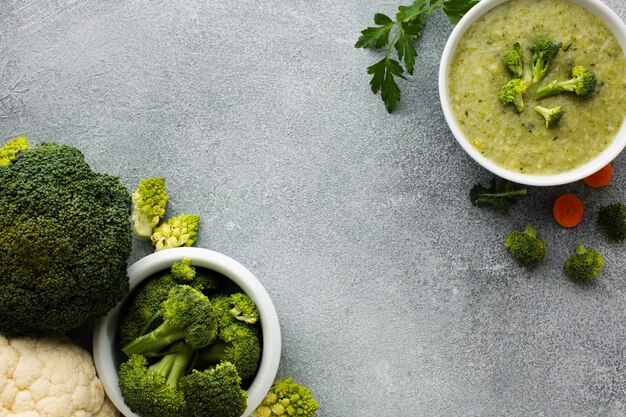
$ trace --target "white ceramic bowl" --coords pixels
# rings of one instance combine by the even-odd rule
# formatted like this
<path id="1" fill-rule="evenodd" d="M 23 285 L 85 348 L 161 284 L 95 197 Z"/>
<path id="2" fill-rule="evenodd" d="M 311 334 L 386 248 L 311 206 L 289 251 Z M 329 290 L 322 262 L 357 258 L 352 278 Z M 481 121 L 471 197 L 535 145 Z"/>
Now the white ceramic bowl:
<path id="1" fill-rule="evenodd" d="M 626 147 L 626 123 L 623 123 L 611 145 L 595 158 L 587 163 L 573 170 L 564 173 L 552 175 L 533 175 L 523 174 L 504 169 L 485 157 L 467 140 L 451 110 L 448 93 L 448 81 L 449 69 L 456 46 L 469 27 L 484 14 L 495 7 L 510 0 L 482 0 L 469 11 L 454 28 L 446 44 L 440 64 L 439 75 L 439 91 L 442 108 L 447 122 L 453 134 L 463 149 L 479 164 L 497 176 L 522 184 L 537 186 L 550 186 L 570 183 L 579 180 L 596 172 L 609 163 Z M 626 26 L 612 10 L 599 0 L 568 0 L 573 4 L 583 7 L 605 23 L 617 39 L 623 51 L 626 51 Z"/>
<path id="2" fill-rule="evenodd" d="M 251 297 L 258 307 L 263 338 L 262 345 L 262 356 L 257 374 L 248 390 L 248 406 L 242 417 L 248 416 L 262 401 L 269 390 L 277 374 L 281 353 L 281 337 L 278 317 L 271 299 L 257 278 L 247 269 L 236 261 L 222 254 L 202 248 L 177 248 L 160 251 L 143 258 L 128 268 L 131 291 L 143 280 L 160 271 L 167 270 L 175 262 L 184 257 L 190 258 L 192 265 L 213 270 L 229 278 Z M 95 364 L 99 377 L 108 396 L 125 417 L 139 417 L 126 406 L 118 385 L 118 372 L 120 351 L 116 337 L 121 317 L 120 316 L 124 301 L 122 301 L 106 316 L 99 321 L 95 327 L 93 339 L 93 351 Z"/>

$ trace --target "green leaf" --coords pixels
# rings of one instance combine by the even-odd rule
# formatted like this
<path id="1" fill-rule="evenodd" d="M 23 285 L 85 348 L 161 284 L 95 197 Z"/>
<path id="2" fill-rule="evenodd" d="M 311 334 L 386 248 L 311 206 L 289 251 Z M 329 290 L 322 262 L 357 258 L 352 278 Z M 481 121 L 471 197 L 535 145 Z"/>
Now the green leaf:
<path id="1" fill-rule="evenodd" d="M 480 207 L 485 206 L 490 206 L 502 213 L 506 213 L 509 207 L 517 202 L 517 197 L 523 196 L 527 195 L 527 190 L 518 186 L 510 181 L 495 177 L 487 184 L 478 183 L 471 189 L 469 197 L 472 205 Z"/>
<path id="2" fill-rule="evenodd" d="M 457 24 L 464 15 L 474 6 L 479 3 L 479 0 L 444 0 L 441 7 L 449 19 L 452 24 Z"/>
<path id="3" fill-rule="evenodd" d="M 428 4 L 428 0 L 415 0 L 413 4 L 409 6 L 399 6 L 397 15 L 396 13 L 396 18 L 398 22 L 406 22 L 411 21 L 429 10 Z"/>
<path id="4" fill-rule="evenodd" d="M 405 30 L 401 29 L 401 31 L 397 41 L 396 40 L 395 46 L 399 59 L 402 60 L 404 59 L 407 72 L 411 75 L 413 75 L 415 60 L 417 53 L 413 45 L 413 42 L 416 36 L 408 35 Z"/>
<path id="5" fill-rule="evenodd" d="M 355 45 L 356 48 L 369 48 L 376 49 L 384 47 L 389 41 L 389 34 L 391 30 L 396 24 L 386 15 L 379 13 L 374 16 L 374 23 L 381 26 L 377 27 L 369 27 L 363 30 Z"/>
<path id="6" fill-rule="evenodd" d="M 398 61 L 385 57 L 380 61 L 369 67 L 368 66 L 367 73 L 373 75 L 370 85 L 375 95 L 380 91 L 382 99 L 389 113 L 391 113 L 395 107 L 396 103 L 400 100 L 401 94 L 400 90 L 394 78 L 394 76 L 405 79 L 403 68 Z"/>

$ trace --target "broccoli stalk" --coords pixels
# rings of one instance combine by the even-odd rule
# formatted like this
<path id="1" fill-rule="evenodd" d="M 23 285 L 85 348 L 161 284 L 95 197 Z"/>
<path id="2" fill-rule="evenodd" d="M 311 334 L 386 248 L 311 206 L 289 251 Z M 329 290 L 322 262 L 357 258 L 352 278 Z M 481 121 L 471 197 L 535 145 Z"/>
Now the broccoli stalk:
<path id="1" fill-rule="evenodd" d="M 165 212 L 166 204 L 169 198 L 165 188 L 165 179 L 161 177 L 156 177 L 141 180 L 136 190 L 132 195 L 134 206 L 132 217 L 135 235 L 139 238 L 145 240 L 150 240 L 154 229 L 158 224 Z"/>
<path id="2" fill-rule="evenodd" d="M 556 126 L 562 118 L 564 114 L 564 110 L 560 105 L 553 108 L 547 108 L 537 105 L 533 107 L 535 111 L 543 116 L 545 120 L 545 127 L 550 128 Z"/>
<path id="3" fill-rule="evenodd" d="M 10 162 L 20 150 L 27 149 L 30 147 L 26 136 L 18 136 L 11 140 L 5 143 L 5 144 L 0 150 L 0 166 L 7 166 Z"/>
<path id="4" fill-rule="evenodd" d="M 291 377 L 286 379 L 276 379 L 273 384 L 269 392 L 261 403 L 257 408 L 249 417 L 288 417 L 292 416 L 305 417 L 312 417 L 315 411 L 320 407 L 307 387 L 295 383 Z"/>
<path id="5" fill-rule="evenodd" d="M 185 246 L 190 246 L 196 241 L 200 218 L 200 216 L 195 214 L 183 214 L 170 219 L 166 222 L 154 229 L 151 239 L 157 251 L 170 248 Z"/>
<path id="6" fill-rule="evenodd" d="M 599 211 L 598 220 L 599 226 L 606 236 L 612 239 L 621 241 L 626 239 L 626 206 L 620 202 L 601 207 Z"/>
<path id="7" fill-rule="evenodd" d="M 515 78 L 522 78 L 523 74 L 523 55 L 521 46 L 519 43 L 515 43 L 512 47 L 503 54 L 501 58 L 501 62 L 508 68 Z"/>
<path id="8" fill-rule="evenodd" d="M 135 354 L 142 354 L 148 356 L 156 355 L 165 347 L 179 340 L 184 340 L 196 349 L 206 346 L 215 340 L 217 333 L 217 318 L 209 299 L 199 291 L 187 285 L 176 285 L 170 291 L 168 297 L 161 305 L 161 309 L 156 315 L 162 315 L 164 320 L 156 329 L 135 339 L 123 347 L 122 351 L 128 356 Z"/>
<path id="9" fill-rule="evenodd" d="M 530 265 L 539 262 L 544 259 L 545 251 L 545 243 L 537 238 L 537 231 L 534 227 L 527 225 L 524 232 L 514 231 L 508 235 L 505 242 L 505 246 L 510 252 L 513 258 L 519 263 L 523 265 Z"/>
<path id="10" fill-rule="evenodd" d="M 567 276 L 576 281 L 588 282 L 593 280 L 600 272 L 603 266 L 604 266 L 603 257 L 597 250 L 587 248 L 583 245 L 578 245 L 575 249 L 574 255 L 564 263 L 564 270 Z"/>
<path id="11" fill-rule="evenodd" d="M 537 83 L 543 80 L 549 71 L 553 60 L 563 44 L 543 37 L 536 40 L 531 48 L 532 55 L 531 60 L 531 66 L 533 77 L 533 81 Z"/>
<path id="12" fill-rule="evenodd" d="M 518 79 L 513 79 L 508 82 L 502 86 L 499 92 L 499 98 L 502 104 L 506 105 L 510 103 L 513 103 L 518 112 L 522 112 L 525 108 L 523 97 L 528 88 L 528 84 L 524 80 Z"/>
<path id="13" fill-rule="evenodd" d="M 597 83 L 597 78 L 594 72 L 583 66 L 574 66 L 571 71 L 571 76 L 572 78 L 566 81 L 558 82 L 557 80 L 553 81 L 545 86 L 538 89 L 535 94 L 535 99 L 540 100 L 549 96 L 561 93 L 562 92 L 574 92 L 579 98 L 589 98 L 593 93 Z"/>

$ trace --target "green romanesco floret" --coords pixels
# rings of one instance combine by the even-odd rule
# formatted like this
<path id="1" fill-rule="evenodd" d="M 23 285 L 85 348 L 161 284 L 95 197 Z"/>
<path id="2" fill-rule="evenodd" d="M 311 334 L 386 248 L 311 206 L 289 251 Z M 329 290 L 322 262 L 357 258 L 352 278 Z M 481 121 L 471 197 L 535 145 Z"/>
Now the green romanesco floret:
<path id="1" fill-rule="evenodd" d="M 276 379 L 269 392 L 266 396 L 263 401 L 249 417 L 312 417 L 319 406 L 308 388 L 304 386 L 296 384 L 291 377 L 284 379 Z"/>
<path id="2" fill-rule="evenodd" d="M 549 71 L 553 60 L 561 48 L 562 47 L 562 43 L 543 37 L 539 37 L 533 44 L 531 48 L 532 55 L 531 60 L 531 68 L 533 76 L 533 81 L 537 83 L 543 80 Z"/>
<path id="3" fill-rule="evenodd" d="M 142 178 L 136 190 L 132 195 L 134 206 L 132 217 L 135 235 L 141 239 L 150 240 L 154 229 L 158 224 L 165 212 L 166 204 L 169 198 L 165 185 L 165 180 L 162 176 L 153 178 L 143 179 Z"/>
<path id="4" fill-rule="evenodd" d="M 520 44 L 516 42 L 513 46 L 504 53 L 501 58 L 501 62 L 508 68 L 515 78 L 522 78 L 523 74 L 523 54 L 522 49 Z"/>
<path id="5" fill-rule="evenodd" d="M 200 216 L 195 214 L 183 214 L 170 219 L 154 229 L 151 239 L 157 251 L 176 247 L 191 246 L 197 240 L 197 231 L 199 226 Z"/>
<path id="6" fill-rule="evenodd" d="M 573 256 L 564 262 L 564 270 L 567 276 L 573 280 L 586 282 L 591 281 L 599 274 L 603 266 L 604 266 L 603 257 L 597 250 L 587 248 L 583 245 L 578 245 Z"/>
<path id="7" fill-rule="evenodd" d="M 217 317 L 208 298 L 199 291 L 187 285 L 175 285 L 170 291 L 167 298 L 161 305 L 161 309 L 157 314 L 162 315 L 163 321 L 156 329 L 135 339 L 123 347 L 122 351 L 128 356 L 136 353 L 148 356 L 157 355 L 162 349 L 175 342 L 183 340 L 197 349 L 209 345 L 217 338 Z"/>
<path id="8" fill-rule="evenodd" d="M 545 251 L 545 243 L 537 238 L 537 232 L 535 228 L 529 225 L 525 228 L 524 232 L 514 231 L 509 234 L 506 239 L 505 246 L 509 251 L 514 259 L 519 263 L 523 265 L 530 265 L 539 262 L 544 259 Z"/>
<path id="9" fill-rule="evenodd" d="M 150 366 L 146 357 L 136 354 L 131 355 L 129 359 L 120 365 L 119 374 L 119 386 L 125 402 L 132 411 L 144 417 L 179 417 L 188 415 L 187 403 L 184 394 L 179 388 L 179 381 L 183 376 L 194 352 L 192 347 L 180 342 L 156 363 Z"/>
<path id="10" fill-rule="evenodd" d="M 202 372 L 194 369 L 191 373 L 180 380 L 180 388 L 183 392 L 188 405 L 189 415 L 193 417 L 240 417 L 247 408 L 247 392 L 241 388 L 241 379 L 238 374 L 236 367 L 231 362 L 224 362 Z"/>
<path id="11" fill-rule="evenodd" d="M 0 166 L 7 166 L 10 162 L 20 150 L 26 149 L 30 147 L 26 136 L 19 136 L 5 143 L 3 147 L 0 150 Z"/>
<path id="12" fill-rule="evenodd" d="M 606 236 L 612 239 L 621 241 L 626 239 L 626 206 L 620 202 L 612 204 L 600 208 L 598 218 L 598 223 L 601 229 Z"/>
<path id="13" fill-rule="evenodd" d="M 545 125 L 547 128 L 551 128 L 557 125 L 563 117 L 564 113 L 563 107 L 559 105 L 553 108 L 547 108 L 537 105 L 532 109 L 544 117 L 545 121 Z"/>
<path id="14" fill-rule="evenodd" d="M 535 99 L 539 100 L 552 95 L 558 94 L 562 92 L 574 92 L 579 98 L 589 98 L 593 93 L 597 83 L 597 77 L 593 71 L 583 66 L 574 66 L 571 71 L 572 78 L 566 81 L 558 82 L 557 80 L 553 81 L 545 86 L 538 89 L 535 94 Z"/>
<path id="15" fill-rule="evenodd" d="M 525 108 L 523 97 L 528 88 L 528 84 L 524 80 L 518 79 L 513 79 L 508 82 L 502 86 L 499 92 L 499 98 L 502 104 L 506 105 L 512 103 L 513 103 L 518 112 L 522 112 Z"/>
<path id="16" fill-rule="evenodd" d="M 31 332 L 64 332 L 78 327 L 89 320 L 104 315 L 128 293 L 127 263 L 132 247 L 132 232 L 129 220 L 131 209 L 131 197 L 117 177 L 93 172 L 79 150 L 68 146 L 44 143 L 18 152 L 9 165 L 0 167 L 0 286 L 0 331 L 16 334 Z"/>

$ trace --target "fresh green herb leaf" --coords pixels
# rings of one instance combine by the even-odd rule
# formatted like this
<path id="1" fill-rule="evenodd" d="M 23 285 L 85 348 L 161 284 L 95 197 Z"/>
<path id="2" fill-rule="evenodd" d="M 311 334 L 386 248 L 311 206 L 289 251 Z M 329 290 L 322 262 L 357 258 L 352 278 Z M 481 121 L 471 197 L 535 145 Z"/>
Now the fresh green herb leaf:
<path id="1" fill-rule="evenodd" d="M 391 113 L 402 96 L 394 77 L 405 79 L 404 71 L 413 76 L 417 53 L 414 44 L 417 39 L 421 37 L 427 17 L 437 8 L 441 8 L 453 24 L 457 23 L 464 14 L 480 0 L 414 0 L 412 4 L 407 6 L 399 5 L 395 21 L 386 15 L 381 13 L 374 14 L 374 23 L 378 26 L 365 28 L 354 46 L 358 48 L 380 49 L 386 47 L 386 53 L 384 58 L 367 69 L 368 74 L 373 75 L 370 83 L 372 91 L 376 94 L 380 91 L 382 99 L 387 109 Z M 392 47 L 396 49 L 398 60 L 390 58 Z M 404 60 L 404 68 L 401 66 Z"/>
<path id="2" fill-rule="evenodd" d="M 527 196 L 527 190 L 518 186 L 510 181 L 495 177 L 488 183 L 478 183 L 471 189 L 469 197 L 472 204 L 479 207 L 484 206 L 490 206 L 502 213 L 506 213 L 509 207 L 517 202 L 517 197 L 523 196 Z"/>

